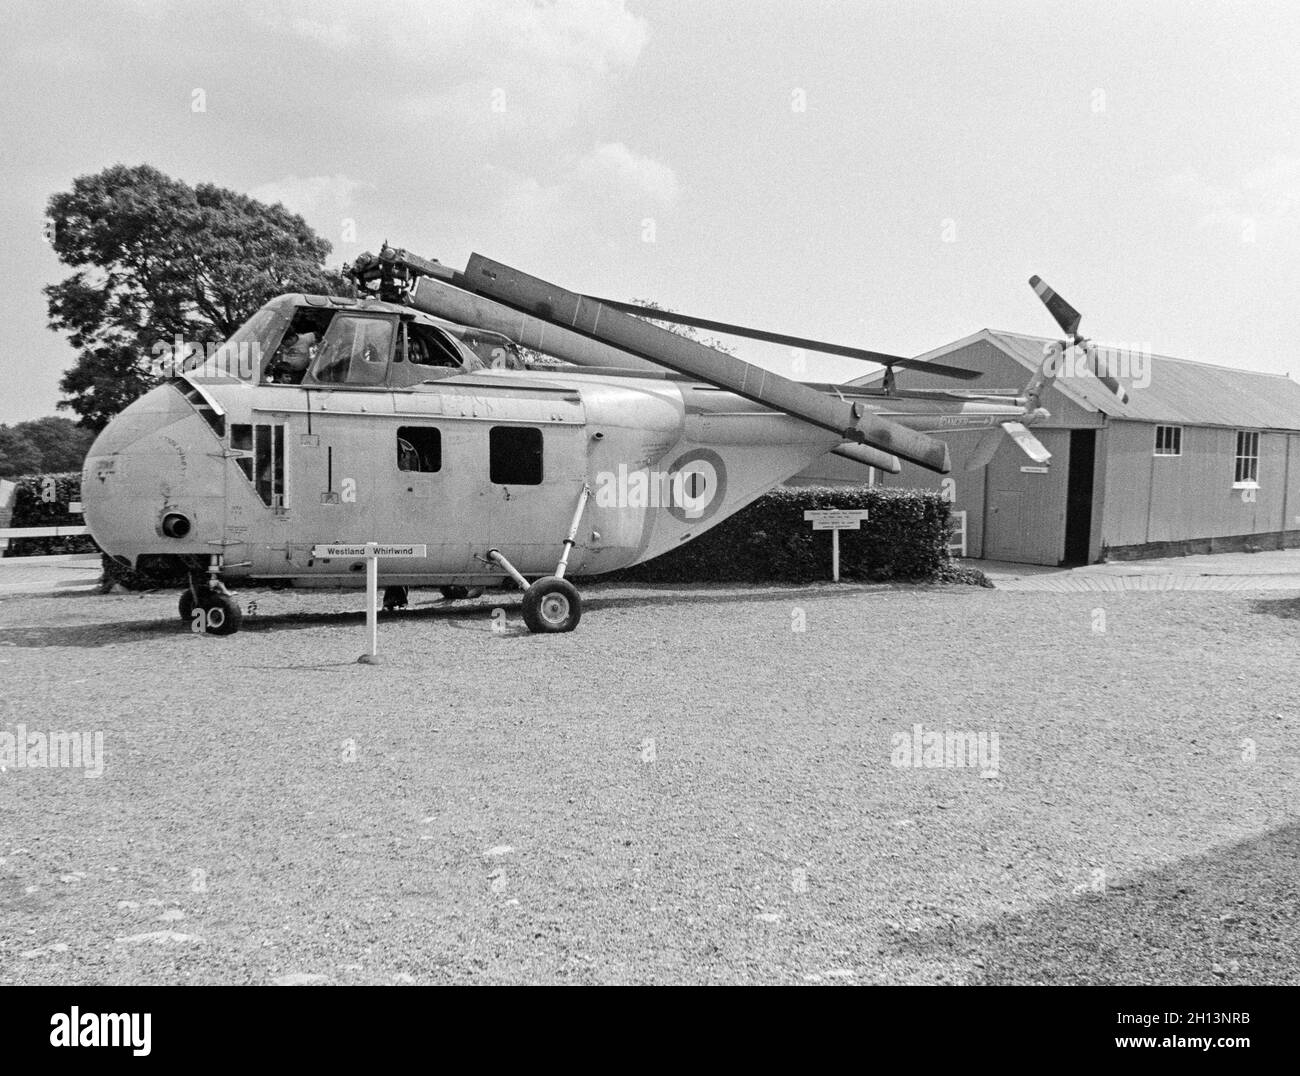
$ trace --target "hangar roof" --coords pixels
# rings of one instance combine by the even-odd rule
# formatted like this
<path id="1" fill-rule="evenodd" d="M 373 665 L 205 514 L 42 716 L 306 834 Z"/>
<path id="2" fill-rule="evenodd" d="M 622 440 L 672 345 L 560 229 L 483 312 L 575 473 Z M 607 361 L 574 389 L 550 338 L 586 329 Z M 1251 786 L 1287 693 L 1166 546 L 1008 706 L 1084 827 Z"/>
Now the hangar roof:
<path id="1" fill-rule="evenodd" d="M 1150 383 L 1143 387 L 1135 386 L 1132 376 L 1116 378 L 1128 390 L 1129 401 L 1123 404 L 1094 377 L 1058 377 L 1054 387 L 1085 409 L 1118 419 L 1175 424 L 1228 426 L 1240 428 L 1300 430 L 1300 384 L 1283 375 L 1244 370 L 1156 355 L 1149 356 Z M 985 329 L 979 333 L 921 356 L 933 359 L 985 338 L 1033 372 L 1041 365 L 1049 338 Z M 970 382 L 960 387 L 974 388 Z"/>

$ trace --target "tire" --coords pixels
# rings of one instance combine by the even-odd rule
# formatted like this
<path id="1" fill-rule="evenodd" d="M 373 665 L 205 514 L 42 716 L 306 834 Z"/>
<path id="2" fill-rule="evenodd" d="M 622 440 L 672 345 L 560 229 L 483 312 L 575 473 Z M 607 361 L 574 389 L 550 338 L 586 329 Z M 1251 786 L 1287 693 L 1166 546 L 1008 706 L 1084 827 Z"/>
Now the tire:
<path id="1" fill-rule="evenodd" d="M 450 585 L 439 588 L 444 600 L 450 601 L 463 600 L 469 596 L 469 588 L 457 585 Z"/>
<path id="2" fill-rule="evenodd" d="M 203 606 L 206 614 L 205 627 L 208 634 L 223 636 L 234 634 L 239 631 L 242 624 L 243 613 L 239 603 L 229 594 L 210 594 L 205 596 Z"/>
<path id="3" fill-rule="evenodd" d="M 195 607 L 194 596 L 188 587 L 180 593 L 178 608 L 180 619 L 188 626 L 192 623 L 193 615 L 193 611 Z"/>
<path id="4" fill-rule="evenodd" d="M 523 617 L 529 630 L 535 633 L 556 633 L 572 631 L 580 621 L 582 610 L 581 599 L 577 590 L 568 581 L 555 577 L 547 577 L 534 583 L 524 592 L 522 604 Z"/>

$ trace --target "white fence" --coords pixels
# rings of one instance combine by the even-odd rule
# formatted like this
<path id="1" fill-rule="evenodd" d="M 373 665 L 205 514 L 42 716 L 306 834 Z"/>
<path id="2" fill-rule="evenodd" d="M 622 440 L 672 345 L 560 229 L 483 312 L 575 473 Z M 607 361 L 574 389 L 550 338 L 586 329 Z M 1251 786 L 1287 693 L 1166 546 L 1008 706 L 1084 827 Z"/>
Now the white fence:
<path id="1" fill-rule="evenodd" d="M 951 530 L 948 548 L 951 555 L 955 557 L 966 557 L 968 537 L 967 528 L 967 513 L 964 509 L 950 513 Z"/>
<path id="2" fill-rule="evenodd" d="M 83 536 L 90 533 L 87 527 L 64 525 L 44 527 L 13 528 L 7 526 L 12 517 L 13 503 L 17 488 L 16 484 L 8 481 L 0 480 L 0 553 L 6 552 L 10 540 L 16 538 L 61 537 Z M 70 514 L 80 515 L 82 511 L 81 502 L 73 502 L 68 505 Z"/>

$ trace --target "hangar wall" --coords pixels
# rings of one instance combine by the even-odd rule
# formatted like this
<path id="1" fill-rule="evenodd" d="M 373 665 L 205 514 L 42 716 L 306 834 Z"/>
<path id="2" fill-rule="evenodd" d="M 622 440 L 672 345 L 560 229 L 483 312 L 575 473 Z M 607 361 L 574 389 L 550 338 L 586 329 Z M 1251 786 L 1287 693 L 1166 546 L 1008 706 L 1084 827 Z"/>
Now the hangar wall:
<path id="1" fill-rule="evenodd" d="M 876 474 L 878 484 L 942 490 L 967 517 L 968 556 L 1047 565 L 1097 561 L 1104 553 L 1117 559 L 1232 549 L 1300 546 L 1300 433 L 1296 383 L 1269 375 L 1160 358 L 1153 384 L 1143 388 L 1135 403 L 1120 405 L 1091 378 L 1059 377 L 1043 398 L 1051 418 L 1031 430 L 1053 455 L 1048 469 L 1034 465 L 1009 438 L 1004 438 L 986 469 L 963 470 L 986 431 L 940 434 L 950 445 L 954 471 L 945 477 L 905 463 L 899 475 Z M 986 331 L 920 357 L 985 371 L 977 389 L 990 392 L 1022 392 L 1047 340 Z M 1237 428 L 1259 431 L 1258 489 L 1246 494 L 1233 488 Z M 868 477 L 865 467 L 829 456 L 814 464 L 790 484 L 862 484 Z M 896 371 L 899 388 L 968 390 L 974 386 L 915 369 Z M 1156 422 L 1182 428 L 1181 456 L 1155 456 Z"/>
<path id="2" fill-rule="evenodd" d="M 1106 482 L 1102 539 L 1108 548 L 1273 534 L 1300 529 L 1300 433 L 1261 431 L 1259 447 L 1259 487 L 1251 501 L 1233 486 L 1237 430 L 1225 427 L 1183 426 L 1181 456 L 1154 456 L 1155 424 L 1113 420 L 1107 431 Z M 1299 533 L 1290 544 L 1300 543 Z"/>

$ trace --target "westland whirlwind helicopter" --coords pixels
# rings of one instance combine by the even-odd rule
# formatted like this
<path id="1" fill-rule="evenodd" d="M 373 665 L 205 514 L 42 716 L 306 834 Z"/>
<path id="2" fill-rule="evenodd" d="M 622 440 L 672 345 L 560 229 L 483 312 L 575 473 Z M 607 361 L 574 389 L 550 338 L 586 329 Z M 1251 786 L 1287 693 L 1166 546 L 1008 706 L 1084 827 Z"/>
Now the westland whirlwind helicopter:
<path id="1" fill-rule="evenodd" d="M 440 587 L 448 600 L 466 596 L 469 588 L 518 584 L 525 623 L 532 632 L 570 632 L 582 616 L 581 598 L 565 574 L 596 575 L 649 560 L 700 535 L 829 452 L 896 474 L 903 459 L 942 474 L 951 470 L 947 445 L 929 434 L 1000 426 L 1039 463 L 1050 455 L 1025 427 L 1048 417 L 1039 400 L 1052 375 L 1050 355 L 1021 395 L 896 388 L 892 370 L 911 367 L 966 381 L 980 372 L 575 294 L 474 253 L 462 272 L 387 245 L 347 266 L 356 297 L 285 294 L 268 302 L 214 353 L 191 363 L 126 408 L 96 439 L 84 464 L 82 498 L 87 526 L 101 549 L 128 567 L 171 559 L 189 572 L 179 611 L 185 621 L 202 609 L 202 630 L 222 636 L 239 630 L 243 615 L 226 583 L 277 581 L 312 587 L 364 587 L 364 557 L 322 553 L 324 545 L 423 545 L 423 557 L 380 558 L 378 570 L 388 588 Z M 652 323 L 647 318 L 871 361 L 886 368 L 879 386 L 839 385 L 794 381 Z M 523 348 L 552 358 L 525 362 Z"/>

